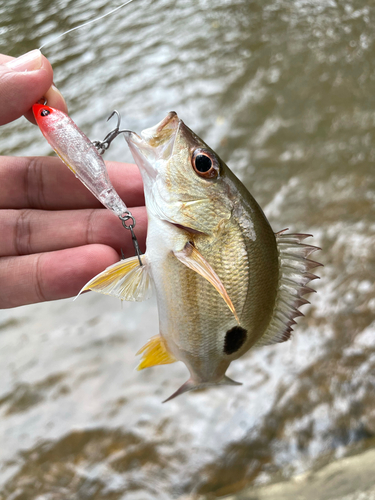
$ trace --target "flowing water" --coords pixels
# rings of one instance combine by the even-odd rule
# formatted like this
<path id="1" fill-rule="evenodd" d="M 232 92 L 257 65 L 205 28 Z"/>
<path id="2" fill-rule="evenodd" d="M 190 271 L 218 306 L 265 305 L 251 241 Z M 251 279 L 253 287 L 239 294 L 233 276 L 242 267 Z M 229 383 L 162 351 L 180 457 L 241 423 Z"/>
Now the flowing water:
<path id="1" fill-rule="evenodd" d="M 351 0 L 175 0 L 137 0 L 114 15 L 72 34 L 43 50 L 55 69 L 55 82 L 67 100 L 71 116 L 91 139 L 102 138 L 105 119 L 114 108 L 121 110 L 124 127 L 139 131 L 158 122 L 172 109 L 219 154 L 240 177 L 264 209 L 275 231 L 288 227 L 295 232 L 313 233 L 312 243 L 323 249 L 316 258 L 325 264 L 314 295 L 290 342 L 253 350 L 230 367 L 229 376 L 244 383 L 243 387 L 223 387 L 187 394 L 163 406 L 161 402 L 188 378 L 181 363 L 135 372 L 135 353 L 158 328 L 155 301 L 120 306 L 117 300 L 91 293 L 75 301 L 65 300 L 2 311 L 0 315 L 0 499 L 19 500 L 107 499 L 146 500 L 213 498 L 237 492 L 245 487 L 282 479 L 375 445 L 375 284 L 375 146 L 375 69 L 374 60 L 375 8 L 372 2 Z M 108 11 L 121 2 L 98 0 L 0 0 L 0 51 L 15 56 L 41 45 L 69 28 Z M 0 152 L 11 155 L 52 154 L 37 128 L 22 119 L 0 129 Z M 119 138 L 105 157 L 121 161 L 131 160 L 124 141 Z"/>

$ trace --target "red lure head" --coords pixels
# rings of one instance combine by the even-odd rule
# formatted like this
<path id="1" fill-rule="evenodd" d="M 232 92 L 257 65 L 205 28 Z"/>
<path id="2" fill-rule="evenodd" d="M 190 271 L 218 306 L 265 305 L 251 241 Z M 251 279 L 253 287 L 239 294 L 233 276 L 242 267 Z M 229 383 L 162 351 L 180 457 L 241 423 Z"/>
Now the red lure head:
<path id="1" fill-rule="evenodd" d="M 32 106 L 32 110 L 36 121 L 40 129 L 47 127 L 50 120 L 48 119 L 53 115 L 59 112 L 59 111 L 55 109 L 45 105 L 39 104 L 35 104 Z"/>

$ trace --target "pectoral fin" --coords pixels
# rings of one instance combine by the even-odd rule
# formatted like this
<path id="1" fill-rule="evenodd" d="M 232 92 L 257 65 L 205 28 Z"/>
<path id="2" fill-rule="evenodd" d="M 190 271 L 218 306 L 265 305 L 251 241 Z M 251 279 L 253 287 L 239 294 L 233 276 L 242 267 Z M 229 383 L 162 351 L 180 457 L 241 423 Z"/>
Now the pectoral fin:
<path id="1" fill-rule="evenodd" d="M 174 254 L 179 261 L 191 269 L 199 274 L 211 283 L 222 297 L 235 317 L 238 323 L 240 322 L 231 300 L 226 291 L 225 287 L 216 273 L 206 260 L 194 246 L 192 243 L 188 242 L 182 251 L 174 252 Z"/>
<path id="2" fill-rule="evenodd" d="M 136 370 L 141 370 L 145 368 L 157 365 L 174 363 L 178 360 L 168 351 L 166 347 L 165 342 L 161 336 L 159 335 L 153 337 L 138 351 L 136 355 L 143 354 L 142 358 Z"/>
<path id="3" fill-rule="evenodd" d="M 149 268 L 146 255 L 142 255 L 142 265 L 141 267 L 137 256 L 122 260 L 109 267 L 96 276 L 85 285 L 80 292 L 90 290 L 104 294 L 114 296 L 123 300 L 132 301 L 141 301 L 150 297 L 151 291 Z"/>

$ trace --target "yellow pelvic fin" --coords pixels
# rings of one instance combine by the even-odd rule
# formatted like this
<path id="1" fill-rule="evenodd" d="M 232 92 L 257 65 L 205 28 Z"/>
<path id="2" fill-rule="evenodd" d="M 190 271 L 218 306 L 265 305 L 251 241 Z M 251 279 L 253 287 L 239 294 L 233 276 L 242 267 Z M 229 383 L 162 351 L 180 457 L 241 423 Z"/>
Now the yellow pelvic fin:
<path id="1" fill-rule="evenodd" d="M 148 261 L 146 255 L 141 255 L 142 265 L 141 267 L 137 256 L 122 260 L 110 266 L 87 283 L 82 289 L 80 293 L 87 290 L 91 290 L 100 293 L 117 297 L 123 300 L 134 301 L 141 301 L 150 297 L 151 293 L 150 279 Z"/>
<path id="2" fill-rule="evenodd" d="M 176 362 L 177 360 L 166 348 L 165 342 L 161 336 L 157 335 L 149 339 L 149 341 L 138 351 L 136 355 L 144 353 L 139 364 L 136 370 L 141 370 L 145 368 L 157 365 L 168 364 Z"/>
<path id="3" fill-rule="evenodd" d="M 199 274 L 211 283 L 224 300 L 239 324 L 240 322 L 232 302 L 223 284 L 218 276 L 211 266 L 195 247 L 192 243 L 188 242 L 182 251 L 174 252 L 174 254 L 179 261 L 191 269 Z"/>

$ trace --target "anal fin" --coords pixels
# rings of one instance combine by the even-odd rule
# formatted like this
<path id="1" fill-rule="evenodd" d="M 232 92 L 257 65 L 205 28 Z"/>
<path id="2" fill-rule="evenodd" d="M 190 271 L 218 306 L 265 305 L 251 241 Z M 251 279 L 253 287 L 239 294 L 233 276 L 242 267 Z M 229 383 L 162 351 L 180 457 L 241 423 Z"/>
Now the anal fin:
<path id="1" fill-rule="evenodd" d="M 167 349 L 165 342 L 161 336 L 162 335 L 157 335 L 149 339 L 149 341 L 135 354 L 138 355 L 144 353 L 136 370 L 141 370 L 145 368 L 150 367 L 157 365 L 168 364 L 178 361 Z"/>

